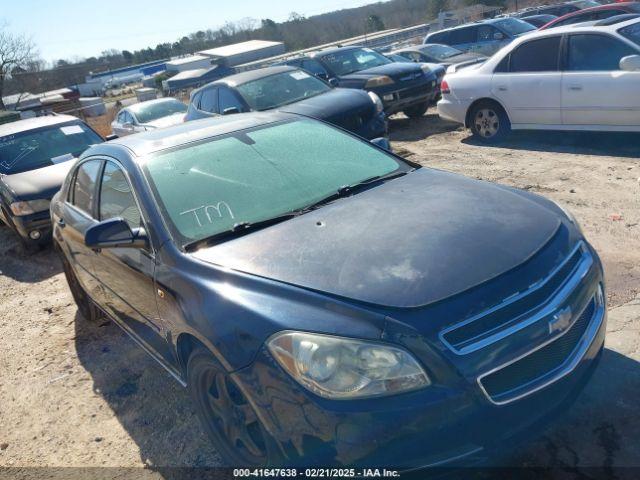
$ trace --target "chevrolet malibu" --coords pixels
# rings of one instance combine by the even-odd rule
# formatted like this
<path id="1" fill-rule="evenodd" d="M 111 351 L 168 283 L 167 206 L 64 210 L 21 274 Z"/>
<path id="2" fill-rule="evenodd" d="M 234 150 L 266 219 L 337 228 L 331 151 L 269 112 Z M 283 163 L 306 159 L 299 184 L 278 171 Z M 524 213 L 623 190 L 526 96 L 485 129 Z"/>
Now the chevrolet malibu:
<path id="1" fill-rule="evenodd" d="M 93 147 L 83 155 L 52 202 L 54 236 L 74 298 L 88 320 L 103 314 L 114 320 L 189 391 L 205 429 L 217 451 L 230 464 L 239 466 L 288 464 L 422 466 L 473 463 L 526 436 L 567 407 L 588 380 L 602 353 L 606 320 L 602 267 L 573 216 L 547 199 L 526 192 L 414 165 L 360 138 L 317 120 L 280 112 L 228 115 L 132 136 Z"/>

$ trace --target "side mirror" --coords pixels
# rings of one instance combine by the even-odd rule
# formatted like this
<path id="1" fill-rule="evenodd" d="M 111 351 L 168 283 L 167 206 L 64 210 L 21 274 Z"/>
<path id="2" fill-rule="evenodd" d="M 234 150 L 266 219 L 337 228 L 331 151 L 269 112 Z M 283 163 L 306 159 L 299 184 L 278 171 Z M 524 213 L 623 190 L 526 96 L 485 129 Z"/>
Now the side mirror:
<path id="1" fill-rule="evenodd" d="M 333 77 L 328 80 L 329 85 L 332 87 L 338 87 L 338 85 L 339 83 L 337 78 Z"/>
<path id="2" fill-rule="evenodd" d="M 316 73 L 316 75 L 317 77 L 322 79 L 326 81 L 328 81 L 328 76 L 327 74 L 323 72 L 318 72 L 320 73 Z"/>
<path id="3" fill-rule="evenodd" d="M 392 149 L 390 143 L 388 139 L 384 137 L 379 137 L 371 140 L 370 139 L 370 143 L 388 151 L 392 151 Z"/>
<path id="4" fill-rule="evenodd" d="M 123 218 L 115 218 L 103 221 L 91 227 L 86 231 L 84 241 L 86 246 L 94 250 L 109 248 L 145 248 L 148 244 L 148 238 L 143 228 L 137 228 L 132 230 Z"/>
<path id="5" fill-rule="evenodd" d="M 493 36 L 494 40 L 503 40 L 504 38 L 504 34 L 500 32 L 495 32 Z"/>
<path id="6" fill-rule="evenodd" d="M 110 134 L 104 137 L 106 142 L 107 141 L 113 140 L 119 138 L 117 134 Z"/>
<path id="7" fill-rule="evenodd" d="M 631 55 L 622 58 L 619 63 L 620 69 L 626 71 L 640 71 L 640 55 Z"/>
<path id="8" fill-rule="evenodd" d="M 229 107 L 225 109 L 224 109 L 222 113 L 222 115 L 226 115 L 240 113 L 240 110 L 236 107 Z"/>

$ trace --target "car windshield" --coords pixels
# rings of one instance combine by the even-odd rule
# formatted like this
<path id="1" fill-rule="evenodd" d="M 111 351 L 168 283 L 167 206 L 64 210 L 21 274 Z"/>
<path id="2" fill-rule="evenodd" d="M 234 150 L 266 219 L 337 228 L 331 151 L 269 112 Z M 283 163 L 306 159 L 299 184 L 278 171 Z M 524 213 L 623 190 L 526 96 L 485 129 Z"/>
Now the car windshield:
<path id="1" fill-rule="evenodd" d="M 323 62 L 332 70 L 335 75 L 340 76 L 375 67 L 391 63 L 393 62 L 381 54 L 369 48 L 359 48 L 353 49 L 338 50 L 320 57 Z"/>
<path id="2" fill-rule="evenodd" d="M 633 42 L 640 47 L 640 22 L 637 22 L 630 25 L 624 27 L 618 30 L 621 35 Z"/>
<path id="3" fill-rule="evenodd" d="M 174 99 L 169 99 L 169 100 L 158 102 L 144 102 L 136 106 L 132 111 L 135 115 L 139 123 L 148 123 L 167 116 L 177 113 L 186 113 L 187 109 L 186 105 L 178 100 Z"/>
<path id="4" fill-rule="evenodd" d="M 513 18 L 509 18 L 500 20 L 493 23 L 493 25 L 503 30 L 512 35 L 518 35 L 537 30 L 534 26 L 526 22 L 519 19 Z"/>
<path id="5" fill-rule="evenodd" d="M 462 54 L 463 52 L 455 48 L 449 46 L 443 45 L 438 45 L 434 44 L 434 45 L 425 46 L 420 48 L 420 52 L 421 51 L 426 54 L 439 60 L 444 60 L 451 57 Z"/>
<path id="6" fill-rule="evenodd" d="M 238 91 L 253 110 L 266 110 L 276 108 L 280 106 L 296 102 L 303 99 L 313 97 L 329 91 L 331 88 L 321 80 L 300 70 L 293 70 L 265 77 L 236 86 Z"/>
<path id="7" fill-rule="evenodd" d="M 144 169 L 163 213 L 177 241 L 183 245 L 205 239 L 232 229 L 239 224 L 261 222 L 303 209 L 335 193 L 344 187 L 376 177 L 411 169 L 407 165 L 381 150 L 325 124 L 312 120 L 305 119 L 267 124 L 256 129 L 243 130 L 152 156 L 144 162 Z"/>
<path id="8" fill-rule="evenodd" d="M 9 175 L 37 169 L 70 160 L 77 157 L 91 145 L 103 142 L 101 137 L 82 122 L 69 122 L 8 135 L 0 137 L 0 173 Z"/>

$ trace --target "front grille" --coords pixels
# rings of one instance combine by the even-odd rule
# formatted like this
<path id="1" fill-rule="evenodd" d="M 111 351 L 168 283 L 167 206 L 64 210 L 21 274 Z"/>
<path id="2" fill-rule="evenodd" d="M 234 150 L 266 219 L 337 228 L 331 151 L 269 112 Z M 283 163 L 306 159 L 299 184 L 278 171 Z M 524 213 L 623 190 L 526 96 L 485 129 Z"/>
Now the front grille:
<path id="1" fill-rule="evenodd" d="M 561 288 L 571 279 L 585 258 L 582 246 L 578 245 L 574 251 L 557 267 L 546 277 L 530 286 L 527 290 L 512 296 L 500 304 L 495 306 L 443 331 L 441 335 L 442 340 L 458 353 L 465 353 L 476 350 L 482 345 L 488 344 L 490 339 L 519 324 L 524 327 L 528 318 L 534 318 L 533 313 L 556 295 Z"/>
<path id="2" fill-rule="evenodd" d="M 519 391 L 527 390 L 532 384 L 543 377 L 550 376 L 570 359 L 578 344 L 584 335 L 596 310 L 596 300 L 592 299 L 579 317 L 568 330 L 554 341 L 513 363 L 482 378 L 481 382 L 482 386 L 491 399 L 497 401 L 514 395 Z"/>

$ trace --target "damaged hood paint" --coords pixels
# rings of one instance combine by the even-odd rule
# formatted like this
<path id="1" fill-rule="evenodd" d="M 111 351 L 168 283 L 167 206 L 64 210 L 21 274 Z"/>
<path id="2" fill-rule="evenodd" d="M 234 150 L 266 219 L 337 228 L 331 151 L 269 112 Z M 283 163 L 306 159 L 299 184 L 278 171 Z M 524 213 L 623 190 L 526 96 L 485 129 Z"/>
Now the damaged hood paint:
<path id="1" fill-rule="evenodd" d="M 444 299 L 485 282 L 523 263 L 549 241 L 561 224 L 559 215 L 519 193 L 488 183 L 429 169 L 421 169 L 350 197 L 341 199 L 312 212 L 230 241 L 192 253 L 198 259 L 239 271 L 362 302 L 391 307 L 418 307 Z"/>

